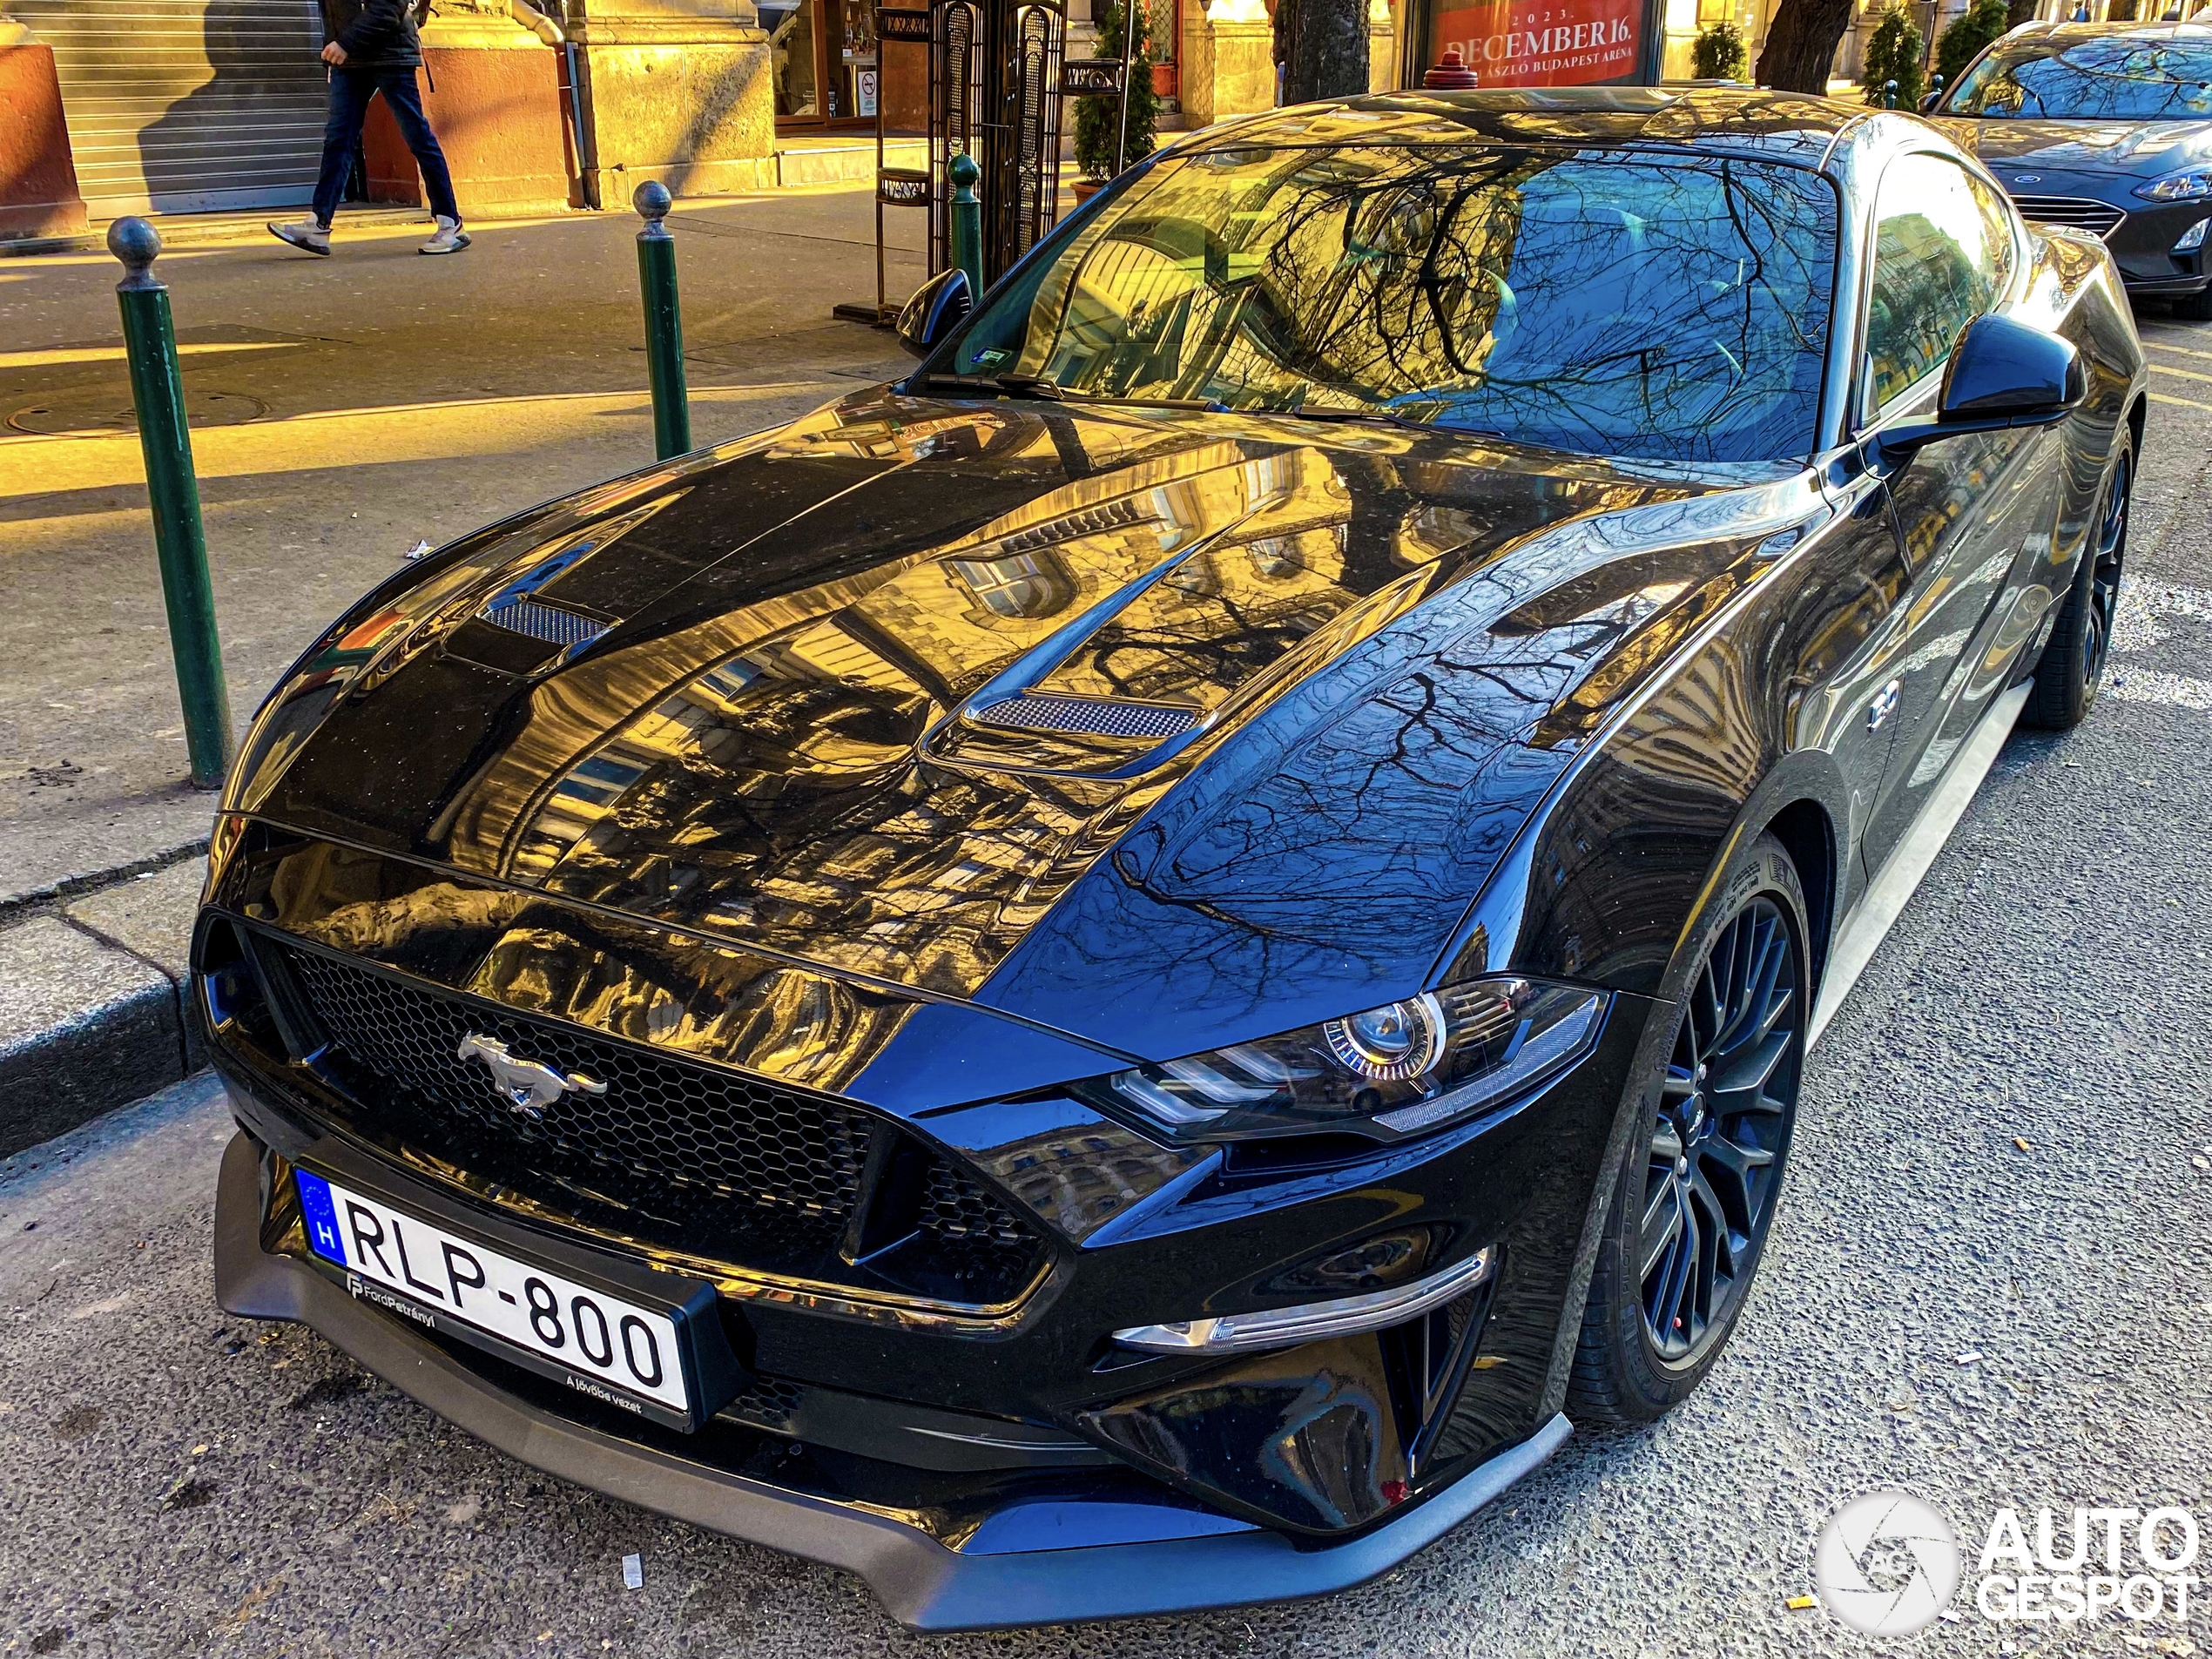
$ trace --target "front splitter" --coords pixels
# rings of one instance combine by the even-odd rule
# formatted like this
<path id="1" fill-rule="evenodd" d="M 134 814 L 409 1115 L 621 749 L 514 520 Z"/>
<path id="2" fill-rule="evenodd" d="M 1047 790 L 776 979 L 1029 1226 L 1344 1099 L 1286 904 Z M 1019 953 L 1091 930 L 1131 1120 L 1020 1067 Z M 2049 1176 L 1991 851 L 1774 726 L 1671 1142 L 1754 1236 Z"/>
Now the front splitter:
<path id="1" fill-rule="evenodd" d="M 1310 1597 L 1352 1587 L 1389 1570 L 1481 1508 L 1548 1459 L 1571 1432 L 1566 1417 L 1556 1414 L 1529 1439 L 1493 1457 L 1397 1520 L 1339 1546 L 1299 1549 L 1285 1536 L 1258 1528 L 1154 1542 L 962 1554 L 915 1528 L 880 1515 L 761 1481 L 574 1423 L 507 1393 L 413 1329 L 351 1297 L 298 1259 L 262 1251 L 256 1146 L 243 1132 L 233 1138 L 222 1162 L 215 1220 L 215 1280 L 220 1305 L 239 1317 L 303 1322 L 404 1393 L 495 1447 L 545 1473 L 667 1516 L 857 1574 L 900 1622 L 918 1630 L 972 1629 L 1170 1614 Z"/>

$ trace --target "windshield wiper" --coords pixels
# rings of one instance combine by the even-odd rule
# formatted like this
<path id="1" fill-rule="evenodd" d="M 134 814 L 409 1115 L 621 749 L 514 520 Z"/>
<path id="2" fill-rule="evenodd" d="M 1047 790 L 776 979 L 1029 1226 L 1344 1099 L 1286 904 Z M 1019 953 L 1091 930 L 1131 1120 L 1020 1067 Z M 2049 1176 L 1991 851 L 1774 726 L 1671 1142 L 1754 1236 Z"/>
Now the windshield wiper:
<path id="1" fill-rule="evenodd" d="M 949 388 L 962 391 L 1061 402 L 1193 410 L 1217 413 L 1226 412 L 1227 406 L 1215 400 L 1155 398 L 1096 394 L 1067 388 L 1043 376 L 1018 374 L 986 377 L 938 373 L 926 375 L 923 383 L 926 388 Z"/>

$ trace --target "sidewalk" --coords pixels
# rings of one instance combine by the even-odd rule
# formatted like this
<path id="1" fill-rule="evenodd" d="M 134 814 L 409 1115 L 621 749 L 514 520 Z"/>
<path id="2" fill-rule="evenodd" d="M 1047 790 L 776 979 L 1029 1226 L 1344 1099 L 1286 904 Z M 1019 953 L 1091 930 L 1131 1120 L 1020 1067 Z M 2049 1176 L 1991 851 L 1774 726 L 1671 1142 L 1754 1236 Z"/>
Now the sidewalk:
<path id="1" fill-rule="evenodd" d="M 341 218 L 334 258 L 301 256 L 266 238 L 165 254 L 155 270 L 172 287 L 235 726 L 241 732 L 270 683 L 329 620 L 425 540 L 435 546 L 486 521 L 653 462 L 631 215 L 582 215 L 475 229 L 475 246 L 459 258 L 417 258 L 418 225 Z M 179 1075 L 186 1062 L 176 989 L 213 798 L 184 786 L 185 751 L 113 293 L 121 268 L 102 253 L 0 260 L 0 562 L 9 600 L 0 621 L 0 1151 L 35 1141 Z M 695 440 L 711 444 L 779 423 L 908 362 L 885 332 L 831 318 L 833 304 L 874 298 L 873 209 L 866 190 L 820 189 L 680 206 L 674 214 Z M 920 215 L 887 215 L 894 296 L 925 274 Z"/>

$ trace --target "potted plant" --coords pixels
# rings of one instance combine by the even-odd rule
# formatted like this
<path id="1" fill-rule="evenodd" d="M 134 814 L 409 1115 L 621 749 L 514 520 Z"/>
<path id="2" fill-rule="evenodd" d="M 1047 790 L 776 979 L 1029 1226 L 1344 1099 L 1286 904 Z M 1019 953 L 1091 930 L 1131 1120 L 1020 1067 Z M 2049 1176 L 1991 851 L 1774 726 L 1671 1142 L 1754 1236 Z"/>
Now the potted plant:
<path id="1" fill-rule="evenodd" d="M 1892 5 L 1884 11 L 1866 45 L 1861 84 L 1866 105 L 1876 107 L 1885 106 L 1889 82 L 1896 82 L 1895 107 L 1907 111 L 1917 110 L 1925 91 L 1925 39 L 1902 8 Z"/>
<path id="2" fill-rule="evenodd" d="M 1080 177 L 1074 188 L 1077 201 L 1083 200 L 1108 183 L 1114 172 L 1118 125 L 1123 118 L 1118 97 L 1106 94 L 1086 94 L 1076 101 L 1075 154 Z M 1150 154 L 1155 147 L 1159 101 L 1151 74 L 1153 57 L 1148 7 L 1139 3 L 1133 6 L 1136 32 L 1131 50 L 1124 160 L 1131 164 Z M 1114 0 L 1096 15 L 1096 51 L 1099 59 L 1121 60 L 1125 22 L 1132 14 L 1131 0 Z"/>
<path id="3" fill-rule="evenodd" d="M 1693 76 L 1700 81 L 1744 82 L 1748 80 L 1748 51 L 1741 32 L 1732 22 L 1723 20 L 1710 24 L 1700 31 L 1693 45 Z"/>

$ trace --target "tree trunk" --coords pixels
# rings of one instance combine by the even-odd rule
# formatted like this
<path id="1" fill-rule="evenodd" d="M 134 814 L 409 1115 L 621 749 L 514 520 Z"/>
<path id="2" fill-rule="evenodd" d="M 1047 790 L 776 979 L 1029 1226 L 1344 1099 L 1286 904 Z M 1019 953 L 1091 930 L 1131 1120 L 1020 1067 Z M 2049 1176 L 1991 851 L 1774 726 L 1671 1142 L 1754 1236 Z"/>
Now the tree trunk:
<path id="1" fill-rule="evenodd" d="M 1850 25 L 1854 0 L 1783 0 L 1774 16 L 1757 70 L 1757 80 L 1762 86 L 1820 95 L 1824 94 L 1838 45 Z"/>
<path id="2" fill-rule="evenodd" d="M 1368 89 L 1367 0 L 1296 0 L 1286 57 L 1285 103 L 1298 103 L 1332 98 L 1365 95 Z"/>

